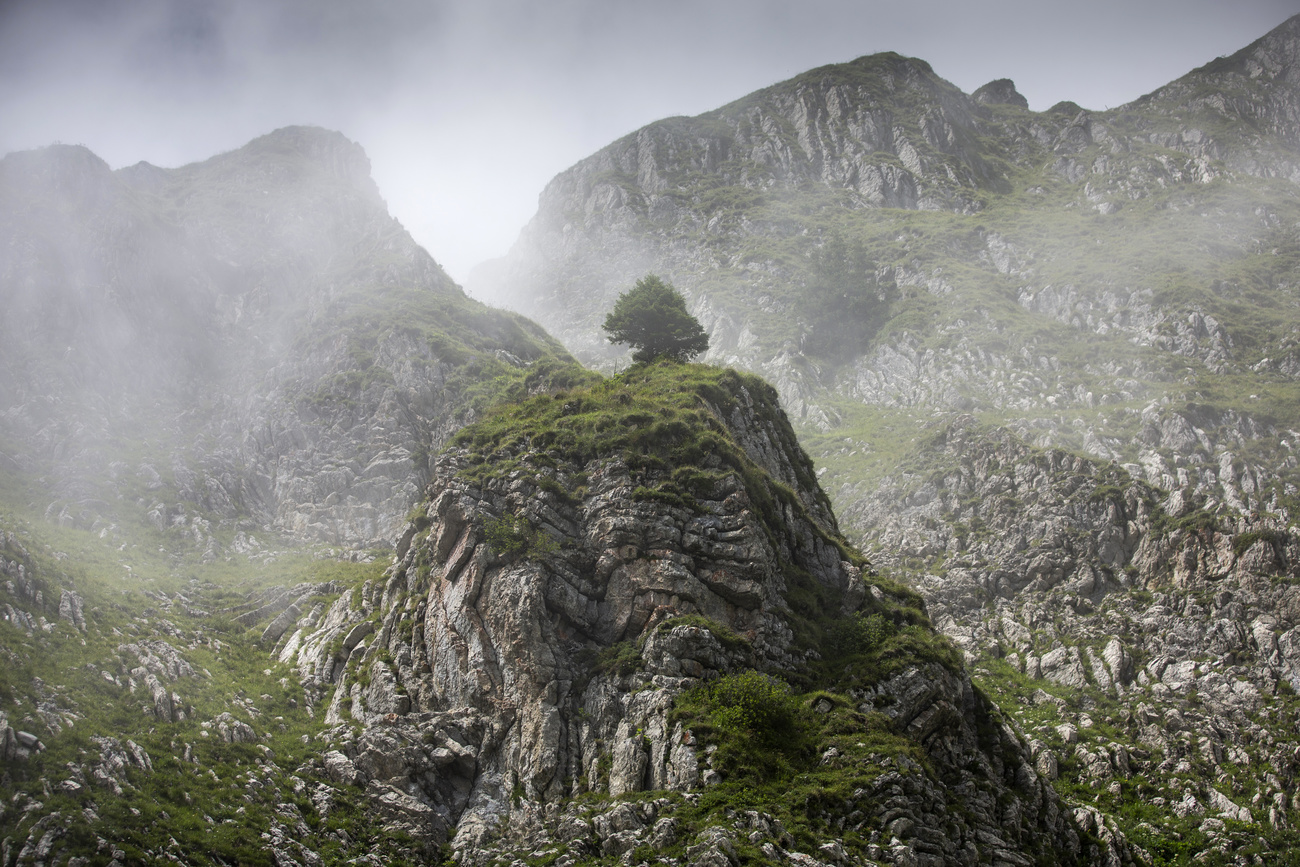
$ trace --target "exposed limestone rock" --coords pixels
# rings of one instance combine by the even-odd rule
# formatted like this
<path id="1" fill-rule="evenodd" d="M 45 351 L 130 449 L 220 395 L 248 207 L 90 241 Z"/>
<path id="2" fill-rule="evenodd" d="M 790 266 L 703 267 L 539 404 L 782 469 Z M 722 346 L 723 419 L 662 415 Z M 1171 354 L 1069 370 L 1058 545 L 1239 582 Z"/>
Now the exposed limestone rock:
<path id="1" fill-rule="evenodd" d="M 467 455 L 453 448 L 438 461 L 416 533 L 407 533 L 384 580 L 343 595 L 287 646 L 309 692 L 335 687 L 328 720 L 359 722 L 361 737 L 322 759 L 322 770 L 335 784 L 364 786 L 377 809 L 430 845 L 449 842 L 465 863 L 483 863 L 495 853 L 539 851 L 559 838 L 572 853 L 617 856 L 653 840 L 679 839 L 679 823 L 666 809 L 620 803 L 590 820 L 550 806 L 585 791 L 608 798 L 648 791 L 692 792 L 718 778 L 692 732 L 669 717 L 676 697 L 696 683 L 743 667 L 795 671 L 803 657 L 788 618 L 792 579 L 803 573 L 835 601 L 829 616 L 842 616 L 881 596 L 834 542 L 835 521 L 768 394 L 745 392 L 724 419 L 741 449 L 771 478 L 786 479 L 797 493 L 774 514 L 761 511 L 739 472 L 722 473 L 691 509 L 634 495 L 662 481 L 662 470 L 632 469 L 622 457 L 600 455 L 577 467 L 541 450 L 521 450 L 515 472 L 480 483 L 466 478 Z M 878 712 L 945 770 L 942 783 L 917 763 L 877 757 L 893 770 L 843 809 L 861 833 L 892 827 L 908 839 L 882 858 L 946 859 L 990 845 L 1013 863 L 1044 844 L 1081 856 L 1079 837 L 1016 733 L 993 723 L 994 744 L 975 725 L 993 711 L 964 675 L 933 664 L 905 670 L 857 696 L 861 713 Z M 493 550 L 484 527 L 502 514 L 518 514 L 559 543 L 544 555 L 504 555 Z M 684 845 L 692 863 L 734 863 L 736 827 L 710 826 Z M 795 863 L 836 862 L 836 840 L 815 856 L 789 851 L 793 841 L 767 818 L 744 833 Z M 962 779 L 964 813 L 949 811 L 945 786 Z M 566 497 L 556 490 L 581 475 L 582 494 Z"/>
<path id="2" fill-rule="evenodd" d="M 139 667 L 131 670 L 133 675 L 139 670 L 142 675 L 146 672 L 168 683 L 174 682 L 182 678 L 191 678 L 196 676 L 194 669 L 172 645 L 160 640 L 147 640 L 142 642 L 120 645 L 118 649 L 119 654 L 134 656 L 139 663 Z"/>
<path id="3" fill-rule="evenodd" d="M 61 594 L 59 606 L 59 618 L 70 623 L 83 633 L 87 630 L 83 610 L 83 602 L 80 596 L 74 591 L 64 589 Z"/>
<path id="4" fill-rule="evenodd" d="M 0 711 L 0 759 L 7 762 L 12 761 L 27 761 L 33 754 L 44 750 L 45 746 L 36 735 L 10 726 L 7 715 Z"/>
<path id="5" fill-rule="evenodd" d="M 1061 773 L 1061 759 L 1071 758 L 1077 778 L 1106 787 L 1122 779 L 1164 779 L 1167 774 L 1196 785 L 1157 783 L 1160 804 L 1173 815 L 1273 824 L 1281 815 L 1262 806 L 1289 790 L 1277 772 L 1289 773 L 1295 760 L 1290 721 L 1277 728 L 1274 718 L 1286 717 L 1290 692 L 1300 687 L 1300 606 L 1295 575 L 1300 566 L 1300 541 L 1277 519 L 1199 504 L 1189 490 L 1168 495 L 1122 469 L 1054 451 L 1034 451 L 999 431 L 982 431 L 958 423 L 933 442 L 961 458 L 960 467 L 931 480 L 890 489 L 868 511 L 884 544 L 879 559 L 888 563 L 896 551 L 923 558 L 946 557 L 951 567 L 941 579 L 924 575 L 919 582 L 937 622 L 976 660 L 1000 657 L 1070 702 L 1042 692 L 1037 704 L 1056 703 L 1061 722 L 1038 736 L 1064 747 L 1058 755 L 1046 746 L 1035 748 L 1035 764 L 1046 777 Z M 1126 703 L 1106 712 L 1107 722 L 1125 735 L 1107 742 L 1093 734 L 1093 706 L 1106 694 Z M 1181 439 L 1178 448 L 1200 448 L 1197 429 L 1165 423 L 1156 436 Z M 1277 784 L 1241 771 L 1255 761 L 1274 767 Z M 1252 812 L 1228 791 L 1261 807 Z M 1221 475 L 1239 471 L 1225 459 Z M 978 535 L 962 529 L 983 524 Z"/>
<path id="6" fill-rule="evenodd" d="M 1012 105 L 1025 109 L 1029 107 L 1026 99 L 1016 91 L 1014 83 L 1009 79 L 998 79 L 982 86 L 974 91 L 970 97 L 978 104 L 993 104 Z"/>
<path id="7" fill-rule="evenodd" d="M 214 727 L 221 739 L 229 743 L 253 743 L 257 741 L 257 734 L 250 725 L 236 718 L 227 712 L 221 714 L 210 722 L 203 724 L 205 728 Z"/>
<path id="8" fill-rule="evenodd" d="M 123 794 L 123 789 L 129 786 L 124 774 L 127 767 L 135 767 L 142 771 L 149 772 L 153 771 L 152 762 L 147 753 L 131 740 L 127 740 L 124 747 L 115 737 L 94 736 L 90 739 L 100 748 L 100 760 L 90 768 L 89 776 L 92 781 L 108 788 L 118 795 Z"/>

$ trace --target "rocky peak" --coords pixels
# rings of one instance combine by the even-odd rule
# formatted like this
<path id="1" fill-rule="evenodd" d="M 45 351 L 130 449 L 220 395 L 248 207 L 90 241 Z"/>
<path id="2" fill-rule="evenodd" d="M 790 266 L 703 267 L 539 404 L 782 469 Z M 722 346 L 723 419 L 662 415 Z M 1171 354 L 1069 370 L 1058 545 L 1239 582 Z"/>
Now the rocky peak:
<path id="1" fill-rule="evenodd" d="M 1226 97 L 1238 90 L 1244 82 L 1260 80 L 1273 83 L 1293 95 L 1300 82 L 1300 63 L 1296 62 L 1300 54 L 1300 15 L 1295 15 L 1249 45 L 1230 55 L 1217 58 L 1169 84 L 1143 97 L 1132 105 L 1170 101 L 1198 86 L 1218 89 Z"/>
<path id="2" fill-rule="evenodd" d="M 820 856 L 849 847 L 857 856 L 896 861 L 925 856 L 949 862 L 971 846 L 988 846 L 1014 860 L 1052 847 L 1067 864 L 1088 851 L 1013 731 L 999 727 L 951 653 L 935 640 L 911 593 L 871 575 L 867 565 L 807 503 L 824 503 L 771 389 L 753 377 L 707 368 L 661 363 L 586 388 L 538 397 L 463 431 L 435 466 L 434 477 L 385 577 L 302 620 L 280 640 L 279 658 L 296 664 L 310 694 L 334 693 L 326 722 L 350 721 L 362 728 L 325 761 L 332 777 L 365 786 L 383 817 L 434 846 L 448 839 L 463 863 L 486 863 L 562 842 L 569 854 L 623 853 L 643 844 L 677 847 L 701 864 L 741 830 L 771 858 L 796 843 L 768 812 L 745 819 L 695 816 L 677 804 L 696 804 L 703 789 L 747 785 L 745 773 L 726 761 L 729 740 L 682 710 L 716 684 L 750 670 L 752 688 L 781 690 L 762 672 L 837 691 L 807 694 L 809 726 L 844 725 L 845 738 L 818 741 L 799 762 L 818 774 L 863 773 L 850 802 L 824 806 L 856 826 L 853 841 L 832 830 L 820 831 Z M 836 634 L 865 621 L 896 637 L 873 650 L 877 673 L 849 676 Z M 885 732 L 932 766 L 867 748 Z M 641 792 L 665 794 L 630 813 L 609 799 Z M 769 469 L 792 472 L 788 489 Z M 925 822 L 939 822 L 942 833 L 921 832 Z M 868 717 L 884 728 L 868 737 Z M 961 791 L 962 811 L 946 806 Z M 797 807 L 784 821 L 803 823 Z"/>
<path id="3" fill-rule="evenodd" d="M 83 206 L 94 203 L 111 177 L 111 170 L 104 161 L 84 146 L 58 144 L 34 150 L 9 153 L 0 162 L 0 186 L 10 196 L 43 194 L 54 198 L 69 199 Z"/>
<path id="4" fill-rule="evenodd" d="M 363 148 L 338 132 L 311 126 L 291 126 L 279 129 L 253 140 L 239 149 L 221 155 L 196 166 L 208 165 L 233 170 L 241 183 L 248 184 L 259 183 L 280 186 L 297 182 L 303 172 L 309 173 L 315 183 L 327 178 L 363 194 L 369 199 L 379 202 L 378 190 L 372 179 L 370 162 Z"/>
<path id="5" fill-rule="evenodd" d="M 662 208 L 668 203 L 643 200 L 669 192 L 696 194 L 690 180 L 700 172 L 721 173 L 726 183 L 758 190 L 791 188 L 810 182 L 855 190 L 865 205 L 966 210 L 975 205 L 948 183 L 949 170 L 956 171 L 961 182 L 975 187 L 991 181 L 991 168 L 970 144 L 973 129 L 972 102 L 922 61 L 891 53 L 862 57 L 850 63 L 819 68 L 695 118 L 674 118 L 654 123 L 618 141 L 557 177 L 542 195 L 542 210 L 566 214 L 615 203 L 636 210 Z M 883 152 L 896 156 L 899 165 L 889 172 L 870 158 Z"/>
<path id="6" fill-rule="evenodd" d="M 1293 86 L 1300 82 L 1300 63 L 1296 62 L 1300 55 L 1300 15 L 1295 15 L 1250 45 L 1227 57 L 1217 59 L 1195 71 L 1207 75 L 1243 75 L 1253 79 L 1260 78 L 1286 83 Z"/>
<path id="7" fill-rule="evenodd" d="M 1028 109 L 1028 101 L 1016 90 L 1013 80 L 1004 78 L 992 81 L 982 86 L 973 92 L 971 98 L 977 103 L 984 105 L 1013 105 L 1021 108 Z"/>
<path id="8" fill-rule="evenodd" d="M 336 176 L 353 182 L 360 186 L 373 186 L 370 162 L 362 146 L 346 138 L 342 133 L 313 126 L 291 126 L 278 129 L 266 135 L 253 140 L 242 149 L 252 154 L 267 152 L 293 153 L 329 169 Z"/>
<path id="9" fill-rule="evenodd" d="M 1227 57 L 1221 57 L 1118 110 L 1127 122 L 1135 119 L 1129 115 L 1135 109 L 1157 112 L 1158 118 L 1150 118 L 1145 125 L 1153 139 L 1169 147 L 1203 157 L 1225 160 L 1233 169 L 1255 175 L 1300 178 L 1300 62 L 1300 15 L 1294 16 L 1252 44 Z M 1170 133 L 1168 120 L 1176 121 L 1180 129 Z"/>

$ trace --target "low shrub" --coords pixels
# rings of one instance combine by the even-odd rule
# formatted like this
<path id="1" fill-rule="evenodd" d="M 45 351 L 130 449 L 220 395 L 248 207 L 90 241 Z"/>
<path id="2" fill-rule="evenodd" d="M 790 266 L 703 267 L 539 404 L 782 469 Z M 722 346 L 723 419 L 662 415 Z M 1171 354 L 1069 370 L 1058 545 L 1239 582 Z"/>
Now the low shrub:
<path id="1" fill-rule="evenodd" d="M 558 543 L 548 534 L 536 528 L 523 516 L 507 512 L 498 518 L 486 520 L 484 524 L 485 533 L 489 547 L 496 554 L 508 557 L 520 556 L 529 559 L 536 559 L 558 551 Z"/>
<path id="2" fill-rule="evenodd" d="M 870 652 L 879 648 L 897 631 L 894 623 L 878 613 L 867 615 L 856 613 L 837 622 L 830 632 L 829 641 L 831 651 L 838 655 L 846 655 Z"/>
<path id="3" fill-rule="evenodd" d="M 706 692 L 710 721 L 717 730 L 727 736 L 743 736 L 771 746 L 792 740 L 797 733 L 800 705 L 790 687 L 779 679 L 750 669 L 727 675 L 703 688 Z"/>

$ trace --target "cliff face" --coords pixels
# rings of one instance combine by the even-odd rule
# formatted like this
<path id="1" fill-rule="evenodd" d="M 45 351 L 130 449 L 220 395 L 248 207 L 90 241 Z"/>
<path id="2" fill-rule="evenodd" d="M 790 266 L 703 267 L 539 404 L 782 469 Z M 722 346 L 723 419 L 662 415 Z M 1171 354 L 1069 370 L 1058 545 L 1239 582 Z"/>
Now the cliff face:
<path id="1" fill-rule="evenodd" d="M 102 529 L 119 517 L 103 505 L 128 492 L 159 529 L 181 528 L 214 545 L 211 520 L 343 545 L 386 544 L 419 491 L 430 450 L 438 449 L 469 408 L 468 388 L 482 378 L 524 379 L 529 362 L 564 354 L 534 324 L 472 303 L 385 210 L 360 147 L 334 132 L 290 127 L 202 163 L 171 170 L 140 164 L 115 173 L 85 148 L 60 146 L 10 155 L 0 162 L 0 295 L 5 305 L 0 391 L 9 468 L 52 480 L 48 512 L 64 524 Z"/>
<path id="2" fill-rule="evenodd" d="M 738 849 L 809 862 L 866 857 L 899 863 L 1027 863 L 1050 851 L 1064 864 L 1102 852 L 1075 830 L 1075 819 L 1033 769 L 1032 758 L 926 626 L 906 591 L 863 574 L 862 560 L 844 545 L 824 502 L 770 388 L 748 376 L 663 365 L 636 369 L 590 390 L 538 398 L 517 412 L 524 419 L 554 414 L 580 440 L 623 411 L 622 434 L 592 442 L 544 442 L 530 430 L 487 421 L 466 430 L 436 464 L 433 481 L 384 578 L 272 635 L 280 659 L 296 664 L 310 695 L 333 695 L 326 722 L 346 722 L 320 771 L 361 786 L 388 821 L 434 845 L 448 839 L 463 863 L 551 850 L 571 859 L 655 849 L 658 857 L 729 863 Z M 713 684 L 753 666 L 824 690 L 797 698 L 801 748 L 771 748 L 816 778 L 817 797 L 803 805 L 736 795 L 744 786 L 784 785 L 727 764 L 728 731 L 683 711 Z M 838 626 L 873 616 L 901 631 L 868 657 L 845 657 L 830 637 Z M 686 397 L 655 414 L 644 412 L 646 393 Z M 813 674 L 822 659 L 875 675 Z M 1125 858 L 1126 846 L 1103 827 L 1111 856 Z M 669 450 L 695 455 L 695 463 L 664 463 Z M 708 432 L 706 452 L 690 443 L 701 423 Z M 833 777 L 846 800 L 824 797 Z"/>
<path id="3" fill-rule="evenodd" d="M 699 117 L 661 120 L 558 175 L 510 255 L 476 275 L 475 289 L 528 309 L 590 364 L 617 366 L 615 351 L 599 344 L 599 322 L 618 292 L 649 271 L 675 282 L 711 335 L 710 358 L 759 372 L 776 386 L 849 536 L 926 598 L 938 626 L 965 650 L 977 683 L 1018 719 L 1043 770 L 1067 799 L 1097 805 L 1155 857 L 1176 860 L 1195 850 L 1231 861 L 1253 845 L 1288 848 L 1297 818 L 1292 764 L 1294 523 L 1300 486 L 1295 454 L 1300 213 L 1297 207 L 1297 17 L 1257 41 L 1124 106 L 1100 112 L 1066 102 L 1034 113 L 1006 79 L 962 95 L 918 61 L 884 55 L 810 72 Z"/>

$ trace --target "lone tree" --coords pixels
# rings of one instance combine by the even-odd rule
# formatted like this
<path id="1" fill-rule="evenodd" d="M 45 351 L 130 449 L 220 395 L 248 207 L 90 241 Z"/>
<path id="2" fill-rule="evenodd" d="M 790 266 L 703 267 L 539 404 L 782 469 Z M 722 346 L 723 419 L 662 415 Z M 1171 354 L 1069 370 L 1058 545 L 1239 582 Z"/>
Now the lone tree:
<path id="1" fill-rule="evenodd" d="M 667 357 L 685 362 L 708 348 L 708 337 L 697 319 L 688 312 L 683 296 L 670 284 L 653 275 L 647 275 L 617 299 L 613 311 L 607 315 L 603 328 L 612 343 L 629 345 L 634 348 L 633 361 L 647 362 L 659 357 Z"/>

